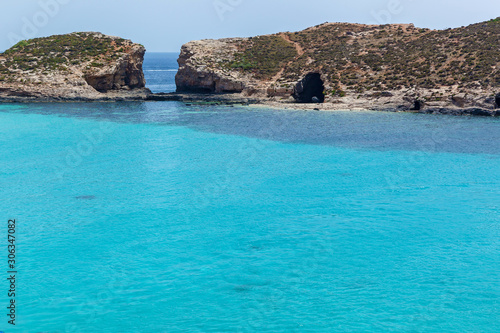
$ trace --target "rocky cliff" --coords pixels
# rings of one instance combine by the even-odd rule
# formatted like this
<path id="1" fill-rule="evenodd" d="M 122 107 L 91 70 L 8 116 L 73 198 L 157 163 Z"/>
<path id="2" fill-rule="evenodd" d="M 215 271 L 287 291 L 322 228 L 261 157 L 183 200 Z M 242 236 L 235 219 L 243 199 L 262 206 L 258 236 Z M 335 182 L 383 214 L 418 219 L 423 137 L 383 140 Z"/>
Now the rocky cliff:
<path id="1" fill-rule="evenodd" d="M 327 103 L 335 108 L 359 108 L 403 110 L 428 110 L 477 108 L 491 110 L 500 107 L 500 17 L 493 20 L 455 29 L 438 30 L 420 29 L 411 24 L 371 25 L 340 23 L 326 23 L 298 32 L 288 32 L 257 37 L 194 41 L 183 45 L 179 59 L 179 71 L 176 77 L 177 92 L 196 92 L 217 93 L 230 92 L 276 102 Z"/>
<path id="2" fill-rule="evenodd" d="M 145 88 L 145 82 L 142 67 L 145 49 L 142 45 L 133 43 L 129 40 L 93 32 L 81 32 L 22 41 L 0 55 L 0 100 L 26 101 L 35 100 L 101 100 L 144 99 L 150 91 Z"/>

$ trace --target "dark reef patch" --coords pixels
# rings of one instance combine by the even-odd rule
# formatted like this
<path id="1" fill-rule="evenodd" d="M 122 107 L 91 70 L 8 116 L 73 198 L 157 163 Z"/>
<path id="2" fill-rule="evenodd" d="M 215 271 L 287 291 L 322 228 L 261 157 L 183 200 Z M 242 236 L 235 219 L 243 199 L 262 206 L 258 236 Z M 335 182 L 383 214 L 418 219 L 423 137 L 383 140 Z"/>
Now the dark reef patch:
<path id="1" fill-rule="evenodd" d="M 82 200 L 92 200 L 96 199 L 96 197 L 92 195 L 86 195 L 84 196 L 79 196 L 75 197 L 75 199 Z"/>

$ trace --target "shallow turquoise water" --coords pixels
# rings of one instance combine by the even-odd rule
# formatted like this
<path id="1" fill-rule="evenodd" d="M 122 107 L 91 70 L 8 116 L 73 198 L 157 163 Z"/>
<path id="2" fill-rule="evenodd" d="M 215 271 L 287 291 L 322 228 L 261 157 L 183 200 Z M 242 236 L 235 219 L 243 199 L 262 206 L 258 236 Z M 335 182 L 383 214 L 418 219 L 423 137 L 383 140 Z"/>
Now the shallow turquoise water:
<path id="1" fill-rule="evenodd" d="M 15 329 L 7 326 L 4 314 L 0 327 L 7 332 L 478 332 L 500 332 L 500 256 L 499 252 L 500 122 L 496 119 L 367 112 L 309 112 L 214 106 L 190 106 L 162 103 L 108 103 L 0 105 L 0 209 L 3 221 L 15 217 L 18 227 L 18 321 Z M 4 291 L 0 291 L 2 308 L 8 302 Z"/>

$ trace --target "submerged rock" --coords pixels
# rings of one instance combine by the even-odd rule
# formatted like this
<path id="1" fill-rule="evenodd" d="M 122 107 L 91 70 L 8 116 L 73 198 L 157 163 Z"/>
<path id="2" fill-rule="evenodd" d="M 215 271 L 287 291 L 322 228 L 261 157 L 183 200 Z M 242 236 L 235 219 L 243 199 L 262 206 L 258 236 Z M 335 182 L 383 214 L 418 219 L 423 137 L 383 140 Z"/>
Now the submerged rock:
<path id="1" fill-rule="evenodd" d="M 75 199 L 82 200 L 93 200 L 97 198 L 93 195 L 82 195 L 84 196 L 79 196 L 75 197 Z"/>

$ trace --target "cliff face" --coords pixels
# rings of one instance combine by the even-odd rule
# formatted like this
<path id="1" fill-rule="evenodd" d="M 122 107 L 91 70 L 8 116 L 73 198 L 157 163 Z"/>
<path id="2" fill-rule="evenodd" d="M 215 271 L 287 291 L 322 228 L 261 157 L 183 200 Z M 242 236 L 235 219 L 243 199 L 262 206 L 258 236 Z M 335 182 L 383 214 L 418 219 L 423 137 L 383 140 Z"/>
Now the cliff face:
<path id="1" fill-rule="evenodd" d="M 441 107 L 454 107 L 458 108 L 477 107 L 494 109 L 498 101 L 495 97 L 500 91 L 500 18 L 456 29 L 439 30 L 419 29 L 410 24 L 380 25 L 368 25 L 341 23 L 327 23 L 295 33 L 290 32 L 256 37 L 198 41 L 187 43 L 182 47 L 176 80 L 178 92 L 233 92 L 268 99 L 302 102 L 327 102 L 361 107 L 368 104 L 388 104 L 391 108 L 414 109 Z"/>
<path id="2" fill-rule="evenodd" d="M 239 71 L 232 71 L 222 70 L 219 66 L 222 60 L 230 61 L 238 51 L 237 45 L 243 39 L 224 39 L 218 40 L 194 41 L 183 45 L 180 56 L 178 60 L 179 66 L 179 71 L 176 77 L 177 92 L 204 92 L 211 93 L 234 92 L 242 92 L 244 88 L 244 82 L 248 83 L 251 78 L 251 76 Z"/>
<path id="3" fill-rule="evenodd" d="M 149 91 L 145 88 L 145 81 L 142 66 L 145 50 L 143 46 L 118 37 L 114 37 L 92 32 L 67 34 L 35 39 L 21 42 L 0 55 L 0 100 L 82 100 L 135 99 L 145 97 Z"/>
<path id="4" fill-rule="evenodd" d="M 295 48 L 291 43 L 278 36 L 262 36 L 254 38 L 234 38 L 215 40 L 192 41 L 182 46 L 181 52 L 178 60 L 179 70 L 176 76 L 177 92 L 236 93 L 245 93 L 251 95 L 257 92 L 267 92 L 267 84 L 266 77 L 252 70 L 258 67 L 265 71 L 271 66 L 283 66 L 297 55 Z M 244 53 L 254 43 L 277 59 L 267 59 L 262 63 L 250 61 Z"/>

